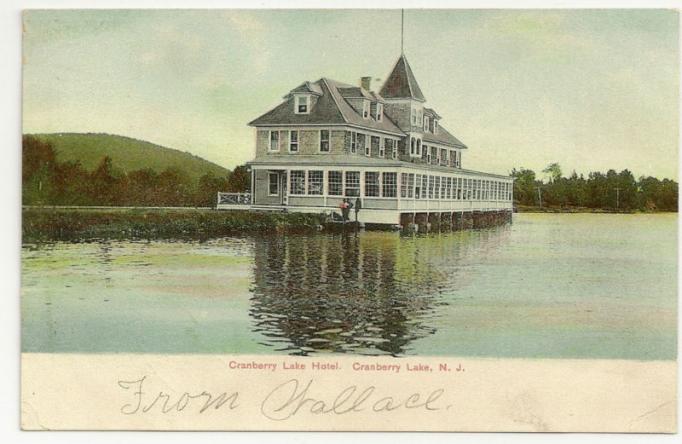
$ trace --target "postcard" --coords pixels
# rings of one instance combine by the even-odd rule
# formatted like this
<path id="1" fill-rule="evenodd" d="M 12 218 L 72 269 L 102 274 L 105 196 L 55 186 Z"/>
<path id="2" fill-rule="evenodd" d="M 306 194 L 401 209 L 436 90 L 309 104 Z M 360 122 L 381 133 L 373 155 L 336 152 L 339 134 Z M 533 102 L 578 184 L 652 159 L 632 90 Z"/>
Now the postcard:
<path id="1" fill-rule="evenodd" d="M 35 10 L 23 12 L 21 328 L 21 421 L 23 430 L 208 430 L 590 432 L 677 433 L 677 243 L 679 104 L 679 11 L 656 9 L 473 10 L 469 9 Z"/>

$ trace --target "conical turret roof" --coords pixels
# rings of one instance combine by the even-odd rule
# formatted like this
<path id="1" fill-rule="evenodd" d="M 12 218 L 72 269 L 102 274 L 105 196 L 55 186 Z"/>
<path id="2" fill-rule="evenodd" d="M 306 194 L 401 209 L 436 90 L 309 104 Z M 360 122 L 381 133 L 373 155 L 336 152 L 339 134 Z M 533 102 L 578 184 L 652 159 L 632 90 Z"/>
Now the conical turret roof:
<path id="1" fill-rule="evenodd" d="M 401 55 L 388 78 L 385 82 L 381 90 L 380 95 L 385 98 L 409 98 L 424 102 L 426 100 L 416 80 L 408 62 L 404 54 Z"/>

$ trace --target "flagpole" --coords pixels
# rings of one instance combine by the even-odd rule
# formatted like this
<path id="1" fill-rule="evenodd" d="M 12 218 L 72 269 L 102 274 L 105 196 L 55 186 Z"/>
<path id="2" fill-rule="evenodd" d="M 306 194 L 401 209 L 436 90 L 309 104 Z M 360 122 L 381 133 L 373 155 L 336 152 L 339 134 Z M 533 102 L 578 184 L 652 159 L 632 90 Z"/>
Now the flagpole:
<path id="1" fill-rule="evenodd" d="M 401 9 L 401 55 L 404 55 L 404 9 Z"/>

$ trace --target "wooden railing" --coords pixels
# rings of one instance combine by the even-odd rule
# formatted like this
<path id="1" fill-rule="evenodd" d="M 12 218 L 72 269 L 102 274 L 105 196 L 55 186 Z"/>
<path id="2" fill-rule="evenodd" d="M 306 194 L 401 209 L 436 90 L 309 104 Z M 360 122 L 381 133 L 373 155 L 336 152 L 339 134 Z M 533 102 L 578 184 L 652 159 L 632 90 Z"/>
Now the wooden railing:
<path id="1" fill-rule="evenodd" d="M 251 193 L 237 193 L 217 192 L 217 201 L 218 205 L 250 205 L 252 200 L 251 197 Z"/>

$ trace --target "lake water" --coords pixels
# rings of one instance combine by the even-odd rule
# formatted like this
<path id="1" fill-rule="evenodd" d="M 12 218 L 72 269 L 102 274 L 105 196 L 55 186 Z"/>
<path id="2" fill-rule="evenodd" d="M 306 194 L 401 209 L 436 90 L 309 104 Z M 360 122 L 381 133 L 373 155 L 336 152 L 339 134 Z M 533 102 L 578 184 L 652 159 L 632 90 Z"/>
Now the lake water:
<path id="1" fill-rule="evenodd" d="M 218 353 L 281 354 L 348 353 L 372 355 L 433 355 L 494 357 L 676 359 L 677 265 L 677 215 L 515 214 L 513 225 L 484 230 L 416 236 L 382 232 L 351 234 L 279 235 L 194 241 L 119 241 L 25 245 L 22 252 L 22 348 L 24 352 L 133 353 Z"/>

